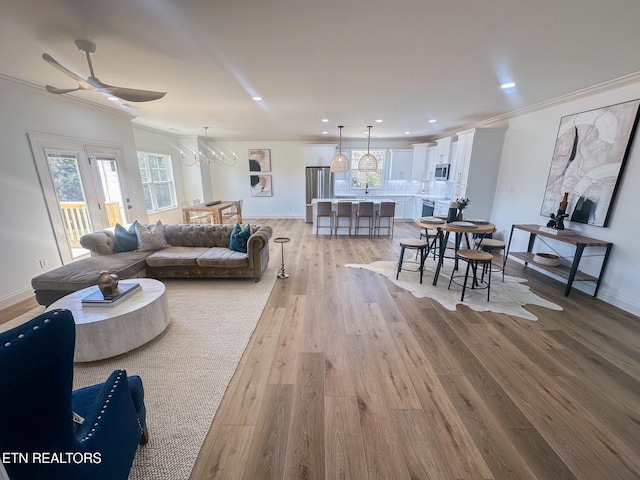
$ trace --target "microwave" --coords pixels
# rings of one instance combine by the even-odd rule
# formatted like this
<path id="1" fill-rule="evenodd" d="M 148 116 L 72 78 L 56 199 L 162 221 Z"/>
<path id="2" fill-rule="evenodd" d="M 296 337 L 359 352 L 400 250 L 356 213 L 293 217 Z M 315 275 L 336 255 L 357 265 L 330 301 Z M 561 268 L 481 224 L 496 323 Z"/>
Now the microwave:
<path id="1" fill-rule="evenodd" d="M 450 168 L 450 164 L 436 164 L 435 168 L 434 179 L 440 181 L 444 181 L 448 180 L 449 176 Z"/>

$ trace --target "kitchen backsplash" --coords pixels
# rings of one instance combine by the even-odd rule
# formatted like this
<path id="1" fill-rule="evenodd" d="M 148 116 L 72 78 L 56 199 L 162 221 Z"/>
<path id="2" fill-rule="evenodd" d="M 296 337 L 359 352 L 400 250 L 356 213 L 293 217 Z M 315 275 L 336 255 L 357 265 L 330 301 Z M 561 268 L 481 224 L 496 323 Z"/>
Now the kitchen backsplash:
<path id="1" fill-rule="evenodd" d="M 369 193 L 373 195 L 421 195 L 445 198 L 450 199 L 453 188 L 453 182 L 433 181 L 428 181 L 389 180 L 383 188 L 370 188 Z M 363 195 L 363 189 L 354 189 L 349 187 L 347 179 L 336 179 L 334 185 L 334 195 Z"/>

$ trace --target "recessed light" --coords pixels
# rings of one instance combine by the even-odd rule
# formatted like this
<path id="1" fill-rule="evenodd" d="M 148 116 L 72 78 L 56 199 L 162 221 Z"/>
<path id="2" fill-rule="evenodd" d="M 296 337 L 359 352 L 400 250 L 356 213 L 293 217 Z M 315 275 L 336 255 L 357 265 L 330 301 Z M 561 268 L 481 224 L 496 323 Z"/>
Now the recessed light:
<path id="1" fill-rule="evenodd" d="M 116 102 L 120 100 L 118 97 L 112 96 L 110 96 L 106 98 L 108 99 L 108 100 Z"/>
<path id="2" fill-rule="evenodd" d="M 509 82 L 501 84 L 501 88 L 503 89 L 507 89 L 514 88 L 516 85 L 516 83 L 512 82 Z"/>
<path id="3" fill-rule="evenodd" d="M 404 134 L 407 135 L 411 134 L 411 132 L 409 131 L 405 131 Z"/>
<path id="4" fill-rule="evenodd" d="M 381 123 L 384 121 L 382 119 L 378 119 L 374 121 L 377 123 Z"/>
<path id="5" fill-rule="evenodd" d="M 435 119 L 432 119 L 428 120 L 428 123 L 435 123 L 438 121 Z"/>
<path id="6" fill-rule="evenodd" d="M 263 100 L 263 98 L 259 96 L 252 96 L 252 99 L 255 101 L 259 101 Z"/>
<path id="7" fill-rule="evenodd" d="M 323 135 L 327 135 L 328 133 L 328 131 L 323 131 L 322 133 Z"/>
<path id="8" fill-rule="evenodd" d="M 323 119 L 322 118 L 321 122 L 326 123 L 330 122 L 329 121 L 329 119 L 325 119 L 327 118 Z"/>

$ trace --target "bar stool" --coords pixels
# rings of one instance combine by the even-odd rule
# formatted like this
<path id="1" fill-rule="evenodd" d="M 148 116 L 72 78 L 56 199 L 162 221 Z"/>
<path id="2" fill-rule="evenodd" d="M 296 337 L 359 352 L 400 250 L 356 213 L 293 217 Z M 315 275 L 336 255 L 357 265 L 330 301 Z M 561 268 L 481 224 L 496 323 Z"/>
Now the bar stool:
<path id="1" fill-rule="evenodd" d="M 471 289 L 475 289 L 480 283 L 485 283 L 486 287 L 481 287 L 487 289 L 487 301 L 489 302 L 490 298 L 491 278 L 491 264 L 494 256 L 489 253 L 479 250 L 462 249 L 464 250 L 458 250 L 456 258 L 467 262 L 467 266 L 464 278 L 463 288 L 461 298 L 461 302 L 463 301 L 466 289 L 470 269 L 472 269 L 472 274 L 473 276 Z M 479 283 L 477 275 L 478 266 L 482 266 L 482 276 Z M 454 275 L 452 272 L 448 288 L 449 290 L 452 282 L 455 277 L 462 277 L 462 275 Z M 484 282 L 484 275 L 488 270 L 488 282 Z"/>
<path id="2" fill-rule="evenodd" d="M 360 226 L 360 218 L 368 218 L 368 222 L 369 236 L 371 236 L 373 232 L 374 221 L 373 206 L 373 202 L 360 202 L 356 213 L 356 217 L 355 236 L 357 237 L 359 232 Z"/>
<path id="3" fill-rule="evenodd" d="M 427 241 L 419 239 L 413 238 L 405 238 L 400 240 L 401 251 L 398 263 L 398 267 L 396 277 L 397 280 L 402 269 L 403 261 L 404 257 L 405 249 L 413 249 L 417 250 L 417 253 L 420 253 L 420 261 L 418 269 L 420 273 L 420 283 L 422 284 L 424 268 L 424 264 L 427 254 Z M 410 263 L 416 263 L 415 261 Z"/>
<path id="4" fill-rule="evenodd" d="M 333 231 L 333 220 L 332 203 L 329 201 L 317 201 L 316 227 L 316 236 L 318 236 L 320 228 L 330 228 L 330 237 Z M 329 226 L 320 226 L 320 218 L 329 218 Z"/>
<path id="5" fill-rule="evenodd" d="M 492 254 L 505 249 L 506 245 L 504 241 L 499 240 L 491 238 L 485 238 L 477 245 L 481 250 L 488 252 Z M 497 272 L 502 272 L 502 280 L 504 283 L 504 260 L 501 264 L 491 264 L 492 271 Z"/>
<path id="6" fill-rule="evenodd" d="M 349 201 L 339 201 L 337 205 L 337 210 L 335 214 L 334 227 L 334 233 L 337 239 L 338 232 L 338 228 L 341 228 L 339 224 L 340 218 L 348 218 L 349 223 L 348 228 L 348 235 L 351 236 L 352 224 L 352 207 L 353 203 Z"/>
<path id="7" fill-rule="evenodd" d="M 394 222 L 396 203 L 394 202 L 381 202 L 380 210 L 376 212 L 376 219 L 375 228 L 377 231 L 378 238 L 380 235 L 380 228 L 387 228 L 392 239 L 393 238 Z M 384 227 L 381 226 L 381 220 L 384 218 L 388 218 L 388 226 Z"/>

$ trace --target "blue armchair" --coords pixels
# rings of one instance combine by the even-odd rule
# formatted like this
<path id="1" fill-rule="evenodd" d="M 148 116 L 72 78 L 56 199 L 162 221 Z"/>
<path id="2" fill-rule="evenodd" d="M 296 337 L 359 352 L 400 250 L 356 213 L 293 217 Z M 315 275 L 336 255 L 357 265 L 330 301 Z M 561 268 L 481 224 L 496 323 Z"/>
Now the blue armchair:
<path id="1" fill-rule="evenodd" d="M 114 370 L 105 383 L 72 391 L 73 363 L 75 340 L 75 323 L 69 310 L 55 310 L 45 313 L 20 326 L 0 334 L 0 458 L 11 480 L 100 480 L 127 480 L 138 444 L 147 443 L 145 416 L 144 395 L 141 379 L 137 376 L 128 377 L 124 370 Z M 84 419 L 83 423 L 74 422 L 75 413 Z"/>

